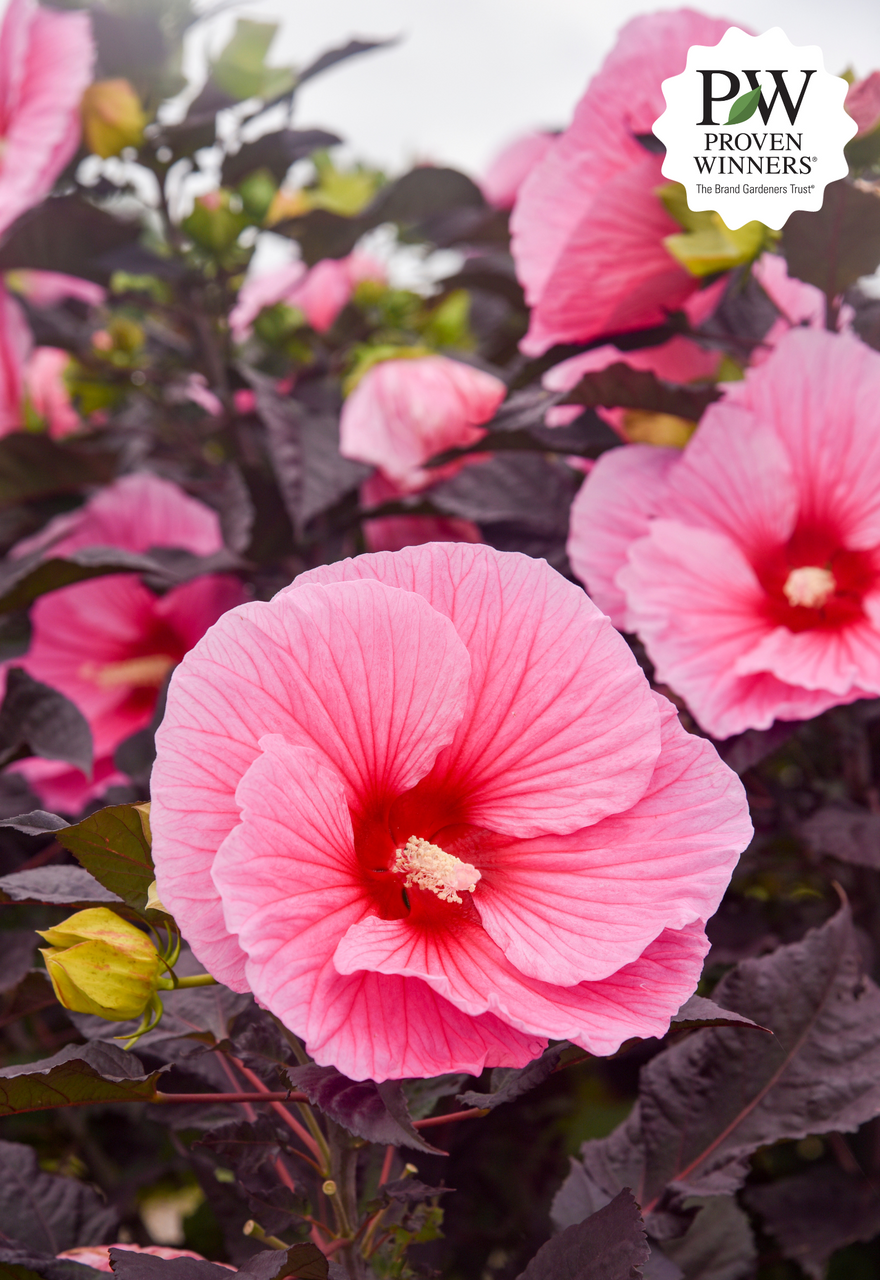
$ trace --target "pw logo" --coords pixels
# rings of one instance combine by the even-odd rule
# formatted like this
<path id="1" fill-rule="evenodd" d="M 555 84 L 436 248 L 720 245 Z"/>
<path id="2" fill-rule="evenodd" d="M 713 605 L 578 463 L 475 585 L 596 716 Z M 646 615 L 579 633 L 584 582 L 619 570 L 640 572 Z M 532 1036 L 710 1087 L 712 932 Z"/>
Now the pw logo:
<path id="1" fill-rule="evenodd" d="M 697 123 L 701 125 L 738 124 L 746 122 L 758 111 L 765 125 L 769 124 L 775 104 L 780 101 L 791 125 L 795 124 L 811 80 L 817 71 L 816 67 L 799 72 L 803 78 L 796 101 L 786 81 L 787 69 L 771 69 L 764 74 L 771 76 L 775 87 L 769 101 L 765 101 L 763 89 L 758 79 L 759 70 L 743 70 L 742 74 L 751 88 L 740 95 L 742 82 L 740 75 L 728 70 L 699 68 L 698 73 L 702 78 L 702 117 Z M 716 121 L 713 116 L 713 105 L 730 101 L 735 98 L 726 121 Z M 716 92 L 716 82 L 715 77 L 724 77 L 727 82 L 727 92 Z"/>

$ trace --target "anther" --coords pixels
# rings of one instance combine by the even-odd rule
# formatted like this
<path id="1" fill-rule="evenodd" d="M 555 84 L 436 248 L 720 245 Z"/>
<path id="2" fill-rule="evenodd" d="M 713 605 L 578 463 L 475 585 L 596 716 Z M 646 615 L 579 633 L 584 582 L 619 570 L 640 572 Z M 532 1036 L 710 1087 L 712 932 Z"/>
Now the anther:
<path id="1" fill-rule="evenodd" d="M 790 605 L 817 609 L 822 607 L 835 592 L 838 585 L 830 569 L 816 566 L 804 566 L 792 569 L 782 589 Z"/>
<path id="2" fill-rule="evenodd" d="M 446 852 L 438 846 L 422 838 L 411 836 L 404 847 L 395 852 L 394 871 L 405 874 L 405 887 L 416 886 L 433 892 L 443 901 L 458 903 L 462 901 L 458 891 L 473 892 L 481 876 L 480 871 L 475 867 Z"/>

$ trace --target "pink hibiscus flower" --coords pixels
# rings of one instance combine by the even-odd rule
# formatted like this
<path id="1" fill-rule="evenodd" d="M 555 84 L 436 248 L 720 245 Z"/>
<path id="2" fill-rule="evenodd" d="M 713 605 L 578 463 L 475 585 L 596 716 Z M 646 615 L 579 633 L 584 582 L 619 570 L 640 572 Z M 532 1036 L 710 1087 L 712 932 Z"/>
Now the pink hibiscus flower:
<path id="1" fill-rule="evenodd" d="M 40 597 L 31 608 L 33 635 L 28 655 L 15 661 L 37 679 L 66 694 L 91 723 L 95 753 L 95 777 L 90 784 L 79 771 L 59 762 L 31 758 L 16 765 L 48 807 L 76 813 L 88 799 L 125 778 L 114 771 L 112 752 L 126 737 L 149 724 L 164 677 L 221 614 L 244 598 L 240 582 L 229 575 L 205 575 L 157 597 L 133 574 L 117 574 L 69 586 Z M 181 548 L 205 556 L 223 546 L 218 515 L 171 483 L 148 473 L 126 476 L 103 489 L 77 512 L 56 518 L 35 538 L 19 543 L 12 554 L 19 556 L 46 546 L 59 557 L 87 546 L 110 546 L 141 553 L 160 546 Z"/>
<path id="2" fill-rule="evenodd" d="M 683 731 L 670 704 L 652 692 L 623 641 L 584 594 L 540 561 L 482 546 L 433 544 L 392 554 L 368 555 L 307 572 L 272 600 L 232 610 L 188 655 L 172 680 L 152 781 L 154 849 L 159 891 L 202 963 L 235 991 L 248 989 L 305 1041 L 314 1058 L 357 1079 L 414 1076 L 526 1063 L 552 1038 L 568 1038 L 596 1053 L 613 1052 L 628 1036 L 660 1034 L 695 985 L 707 946 L 702 922 L 713 913 L 750 830 L 741 785 L 706 742 Z"/>
<path id="3" fill-rule="evenodd" d="M 494 159 L 478 183 L 487 202 L 497 209 L 508 210 L 513 208 L 520 187 L 533 168 L 543 159 L 555 140 L 555 134 L 544 131 L 527 133 L 509 143 Z"/>
<path id="4" fill-rule="evenodd" d="M 23 212 L 43 199 L 77 148 L 81 129 L 79 109 L 81 97 L 91 80 L 94 51 L 88 15 L 84 12 L 64 13 L 39 6 L 32 0 L 10 0 L 0 31 L 0 234 Z"/>
<path id="5" fill-rule="evenodd" d="M 802 328 L 788 331 L 765 362 L 728 388 L 724 400 L 711 406 L 685 452 L 628 448 L 601 457 L 575 503 L 569 549 L 577 573 L 606 608 L 611 595 L 626 626 L 642 637 L 660 678 L 683 696 L 703 728 L 720 739 L 750 728 L 766 728 L 776 719 L 807 719 L 832 706 L 880 694 L 880 362 L 880 356 L 851 337 Z"/>
<path id="6" fill-rule="evenodd" d="M 712 351 L 683 336 L 676 336 L 666 342 L 656 346 L 623 351 L 610 343 L 570 358 L 552 367 L 543 375 L 542 386 L 553 391 L 571 390 L 587 374 L 600 371 L 619 361 L 636 370 L 648 371 L 669 382 L 680 383 L 711 379 L 717 370 L 721 357 L 720 351 Z M 565 425 L 582 413 L 582 407 L 575 405 L 559 405 L 549 409 L 545 416 L 546 424 L 551 427 Z M 618 407 L 600 407 L 597 412 L 625 439 L 624 423 L 627 411 Z"/>
<path id="7" fill-rule="evenodd" d="M 74 433 L 82 427 L 82 423 L 71 401 L 70 393 L 64 380 L 64 374 L 70 362 L 70 354 L 66 350 L 50 347 L 37 347 L 32 354 L 25 371 L 25 385 L 32 406 L 37 415 L 44 420 L 52 438 L 59 438 Z"/>
<path id="8" fill-rule="evenodd" d="M 866 78 L 851 84 L 846 95 L 845 108 L 858 125 L 857 137 L 872 132 L 880 123 L 880 71 L 874 71 Z"/>
<path id="9" fill-rule="evenodd" d="M 246 281 L 239 293 L 238 300 L 229 317 L 230 329 L 236 341 L 243 341 L 250 333 L 254 321 L 262 309 L 283 302 L 302 311 L 311 327 L 321 334 L 329 329 L 359 283 L 368 279 L 384 284 L 388 278 L 384 264 L 367 254 L 356 251 L 346 258 L 322 260 L 309 269 L 300 261 L 292 262 L 281 268 Z"/>
<path id="10" fill-rule="evenodd" d="M 440 468 L 425 469 L 424 462 L 446 449 L 475 445 L 486 433 L 481 425 L 491 419 L 507 393 L 504 383 L 493 375 L 439 354 L 420 357 L 393 359 L 380 362 L 367 371 L 345 402 L 340 421 L 340 452 L 347 457 L 377 466 L 402 494 L 414 492 L 458 472 L 463 464 L 460 460 Z"/>
<path id="11" fill-rule="evenodd" d="M 665 181 L 661 172 L 662 156 L 647 151 L 637 138 L 651 133 L 654 122 L 665 109 L 660 83 L 684 69 L 688 48 L 694 44 L 715 45 L 731 23 L 686 10 L 639 16 L 628 23 L 577 107 L 572 123 L 523 182 L 512 217 L 512 252 L 532 312 L 529 330 L 520 347 L 527 355 L 538 356 L 556 343 L 585 342 L 599 336 L 659 324 L 699 289 L 700 282 L 675 261 L 663 243 L 665 237 L 681 231 L 656 194 Z"/>
<path id="12" fill-rule="evenodd" d="M 23 423 L 22 404 L 24 390 L 25 368 L 32 349 L 32 339 L 31 332 L 21 308 L 14 298 L 0 285 L 0 437 L 22 428 Z"/>

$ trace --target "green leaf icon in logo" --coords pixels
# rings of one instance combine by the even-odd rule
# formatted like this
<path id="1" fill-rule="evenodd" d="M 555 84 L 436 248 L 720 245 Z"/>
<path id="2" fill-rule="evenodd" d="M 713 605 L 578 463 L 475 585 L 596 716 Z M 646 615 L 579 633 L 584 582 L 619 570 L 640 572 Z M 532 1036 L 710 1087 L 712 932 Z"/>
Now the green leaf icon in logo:
<path id="1" fill-rule="evenodd" d="M 761 87 L 759 86 L 738 97 L 731 107 L 727 124 L 740 124 L 751 118 L 757 110 L 761 95 Z"/>

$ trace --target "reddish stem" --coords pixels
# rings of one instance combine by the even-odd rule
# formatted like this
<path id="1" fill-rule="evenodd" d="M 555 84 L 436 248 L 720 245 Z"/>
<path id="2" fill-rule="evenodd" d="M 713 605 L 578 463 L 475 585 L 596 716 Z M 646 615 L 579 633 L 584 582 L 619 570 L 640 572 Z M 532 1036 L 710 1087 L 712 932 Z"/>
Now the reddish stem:
<path id="1" fill-rule="evenodd" d="M 279 1101 L 273 1101 L 269 1103 L 279 1116 L 306 1146 L 320 1164 L 322 1158 L 322 1154 L 312 1135 L 301 1125 Z M 271 1092 L 263 1083 L 259 1076 L 248 1068 L 237 1058 L 233 1055 L 229 1055 L 231 1060 L 247 1079 L 259 1090 L 267 1095 Z"/>
<path id="2" fill-rule="evenodd" d="M 308 1102 L 307 1095 L 297 1092 L 246 1092 L 224 1093 L 215 1092 L 207 1093 L 166 1093 L 158 1092 L 150 1101 L 162 1104 L 193 1103 L 203 1104 L 218 1103 L 271 1103 L 281 1101 Z"/>
<path id="3" fill-rule="evenodd" d="M 480 1117 L 487 1115 L 489 1108 L 469 1108 L 471 1109 L 413 1121 L 413 1127 L 417 1129 L 444 1124 L 450 1122 Z"/>
<path id="4" fill-rule="evenodd" d="M 392 1144 L 387 1146 L 378 1184 L 379 1188 L 387 1182 L 389 1178 L 394 1157 L 397 1148 Z"/>

